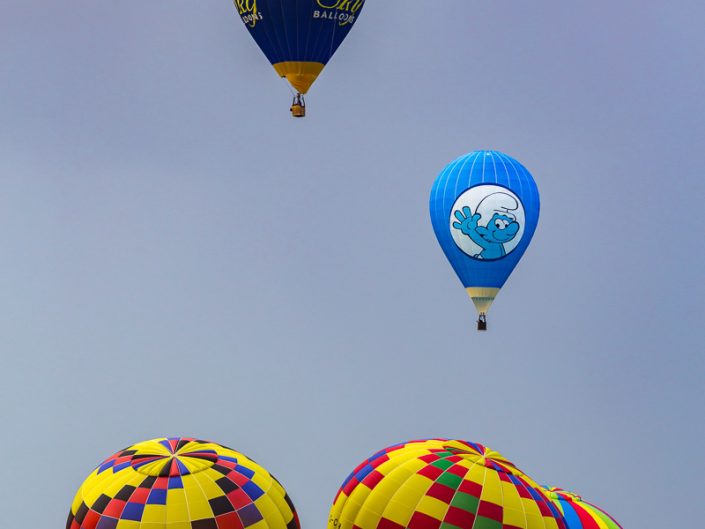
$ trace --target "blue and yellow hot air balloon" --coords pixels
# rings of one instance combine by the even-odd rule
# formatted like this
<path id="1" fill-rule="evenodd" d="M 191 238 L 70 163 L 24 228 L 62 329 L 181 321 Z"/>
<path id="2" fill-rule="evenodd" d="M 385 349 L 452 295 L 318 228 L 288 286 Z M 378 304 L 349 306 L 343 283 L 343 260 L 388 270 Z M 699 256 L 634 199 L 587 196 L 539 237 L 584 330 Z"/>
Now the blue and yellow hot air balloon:
<path id="1" fill-rule="evenodd" d="M 479 312 L 478 330 L 486 330 L 486 314 L 495 298 L 527 248 L 537 226 L 540 206 L 538 190 L 534 180 L 528 170 L 516 160 L 498 151 L 476 151 L 452 161 L 438 176 L 431 191 L 430 210 L 432 224 L 437 238 L 444 252 Z"/>
<path id="2" fill-rule="evenodd" d="M 235 7 L 250 33 L 278 74 L 287 80 L 297 92 L 291 110 L 293 116 L 302 118 L 305 114 L 304 96 L 354 25 L 362 9 L 365 0 L 234 0 Z"/>

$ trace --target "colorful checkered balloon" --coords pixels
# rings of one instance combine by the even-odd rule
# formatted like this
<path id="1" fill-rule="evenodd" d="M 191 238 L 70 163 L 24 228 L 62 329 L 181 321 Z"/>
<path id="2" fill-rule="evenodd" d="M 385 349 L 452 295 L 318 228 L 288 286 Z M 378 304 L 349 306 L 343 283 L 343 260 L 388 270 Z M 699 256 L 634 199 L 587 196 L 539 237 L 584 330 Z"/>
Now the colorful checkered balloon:
<path id="1" fill-rule="evenodd" d="M 608 513 L 585 501 L 578 495 L 559 488 L 554 488 L 544 489 L 547 495 L 559 509 L 563 515 L 568 529 L 623 529 Z"/>
<path id="2" fill-rule="evenodd" d="M 500 454 L 478 444 L 459 440 L 432 439 L 404 443 L 387 448 L 375 454 L 357 467 L 344 482 L 335 499 L 329 516 L 328 529 L 567 529 L 559 511 L 533 481 Z"/>
<path id="3" fill-rule="evenodd" d="M 300 529 L 298 518 L 293 505 L 284 489 L 271 474 L 241 453 L 214 443 L 188 438 L 159 438 L 134 445 L 117 453 L 100 464 L 83 483 L 75 496 L 67 522 L 67 529 Z"/>

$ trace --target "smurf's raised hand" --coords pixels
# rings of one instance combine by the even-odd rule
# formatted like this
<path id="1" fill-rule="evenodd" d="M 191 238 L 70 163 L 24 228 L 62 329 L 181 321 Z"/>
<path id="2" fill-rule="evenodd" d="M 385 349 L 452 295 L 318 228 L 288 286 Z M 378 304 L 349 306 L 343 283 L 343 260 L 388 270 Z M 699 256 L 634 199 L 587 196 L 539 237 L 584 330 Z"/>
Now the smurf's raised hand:
<path id="1" fill-rule="evenodd" d="M 481 214 L 472 214 L 470 207 L 464 206 L 461 211 L 459 210 L 455 211 L 454 215 L 458 222 L 453 222 L 453 227 L 459 230 L 464 234 L 471 237 L 476 233 L 477 224 L 481 217 Z"/>

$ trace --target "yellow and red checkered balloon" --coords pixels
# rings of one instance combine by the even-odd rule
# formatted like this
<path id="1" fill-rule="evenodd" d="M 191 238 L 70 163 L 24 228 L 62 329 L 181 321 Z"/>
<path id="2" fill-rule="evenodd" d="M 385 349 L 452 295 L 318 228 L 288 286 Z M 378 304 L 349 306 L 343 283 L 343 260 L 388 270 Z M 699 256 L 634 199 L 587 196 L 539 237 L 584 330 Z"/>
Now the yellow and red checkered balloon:
<path id="1" fill-rule="evenodd" d="M 404 443 L 387 448 L 375 454 L 358 466 L 347 478 L 338 492 L 329 516 L 328 529 L 566 529 L 563 518 L 557 508 L 531 479 L 500 454 L 476 443 L 454 440 L 432 439 Z"/>
<path id="2" fill-rule="evenodd" d="M 297 513 L 286 492 L 276 479 L 263 468 L 239 452 L 211 442 L 187 438 L 159 438 L 134 445 L 115 454 L 98 466 L 83 483 L 75 496 L 67 522 L 67 529 L 300 529 Z"/>

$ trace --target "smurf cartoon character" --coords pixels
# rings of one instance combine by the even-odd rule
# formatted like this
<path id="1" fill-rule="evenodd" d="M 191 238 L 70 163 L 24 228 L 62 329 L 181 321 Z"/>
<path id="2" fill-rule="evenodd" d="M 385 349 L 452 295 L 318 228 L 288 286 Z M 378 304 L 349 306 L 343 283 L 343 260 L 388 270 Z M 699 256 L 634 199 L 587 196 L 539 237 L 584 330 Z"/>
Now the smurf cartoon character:
<path id="1" fill-rule="evenodd" d="M 507 254 L 504 244 L 514 239 L 519 231 L 520 226 L 516 219 L 516 215 L 512 212 L 518 209 L 519 205 L 515 197 L 503 192 L 494 192 L 483 198 L 478 204 L 474 215 L 469 205 L 455 211 L 454 216 L 458 220 L 451 225 L 469 238 L 483 250 L 479 253 L 472 256 L 477 259 L 490 260 L 502 258 Z"/>

